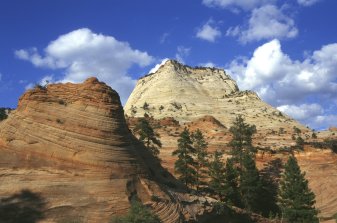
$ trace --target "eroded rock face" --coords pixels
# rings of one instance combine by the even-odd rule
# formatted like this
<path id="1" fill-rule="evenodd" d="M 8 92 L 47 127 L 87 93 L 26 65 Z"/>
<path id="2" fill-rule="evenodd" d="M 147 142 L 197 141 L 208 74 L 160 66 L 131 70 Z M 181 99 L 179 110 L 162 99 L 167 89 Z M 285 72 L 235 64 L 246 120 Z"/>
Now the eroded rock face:
<path id="1" fill-rule="evenodd" d="M 28 218 L 45 222 L 109 222 L 112 216 L 125 213 L 130 206 L 130 198 L 136 196 L 143 202 L 157 207 L 155 202 L 151 202 L 151 196 L 155 195 L 164 203 L 163 208 L 172 206 L 170 196 L 160 186 L 158 172 L 164 171 L 143 148 L 135 141 L 126 124 L 122 107 L 117 93 L 105 84 L 93 77 L 80 84 L 51 84 L 46 87 L 37 87 L 26 92 L 20 99 L 18 108 L 10 114 L 8 118 L 0 123 L 0 222 L 5 222 L 9 219 L 18 219 L 22 221 Z M 179 210 L 171 208 L 170 216 L 176 216 L 169 222 L 178 222 L 181 218 Z M 7 212 L 9 206 L 13 212 Z"/>
<path id="2" fill-rule="evenodd" d="M 126 114 L 130 117 L 142 117 L 146 113 L 157 119 L 168 117 L 172 117 L 181 122 L 186 122 L 193 121 L 207 115 L 209 115 L 220 121 L 225 126 L 229 128 L 237 115 L 242 114 L 248 123 L 255 124 L 258 130 L 267 131 L 273 130 L 277 131 L 281 128 L 286 130 L 290 130 L 295 126 L 305 131 L 305 127 L 261 100 L 254 91 L 240 91 L 235 81 L 221 69 L 213 68 L 192 68 L 181 64 L 173 60 L 168 60 L 165 64 L 160 67 L 156 72 L 148 75 L 138 80 L 136 87 L 130 96 L 124 108 Z"/>
<path id="3" fill-rule="evenodd" d="M 174 174 L 174 163 L 178 157 L 172 156 L 172 152 L 177 148 L 177 139 L 186 126 L 191 132 L 200 129 L 208 143 L 208 151 L 212 152 L 218 149 L 226 151 L 230 150 L 228 143 L 232 137 L 229 129 L 237 115 L 242 114 L 248 123 L 256 125 L 257 131 L 253 139 L 254 146 L 263 148 L 272 149 L 273 152 L 260 150 L 257 159 L 260 170 L 272 160 L 281 158 L 284 163 L 290 154 L 286 152 L 281 152 L 280 148 L 287 148 L 296 145 L 294 126 L 301 130 L 301 137 L 307 142 L 321 142 L 328 138 L 336 138 L 332 128 L 328 131 L 317 133 L 318 139 L 312 137 L 312 131 L 261 100 L 253 91 L 240 91 L 235 82 L 223 70 L 207 68 L 192 68 L 171 60 L 167 62 L 154 73 L 148 75 L 138 80 L 136 87 L 124 107 L 130 129 L 133 129 L 138 119 L 147 113 L 153 126 L 159 126 L 156 130 L 160 135 L 163 146 L 159 157 L 163 160 L 162 165 Z M 311 190 L 315 192 L 317 201 L 316 205 L 321 211 L 320 215 L 328 219 L 337 212 L 336 203 L 336 188 L 336 177 L 333 173 L 336 168 L 337 155 L 327 150 L 321 150 L 305 144 L 304 151 L 296 152 L 302 170 L 307 172 Z"/>
<path id="4" fill-rule="evenodd" d="M 0 136 L 8 146 L 20 150 L 27 150 L 43 155 L 60 159 L 92 165 L 107 166 L 123 162 L 126 164 L 134 162 L 135 157 L 132 149 L 128 149 L 130 145 L 129 131 L 125 123 L 123 112 L 118 94 L 108 86 L 94 78 L 90 78 L 82 84 L 52 84 L 44 88 L 37 87 L 28 91 L 20 98 L 17 110 L 13 112 L 9 118 L 1 124 Z"/>

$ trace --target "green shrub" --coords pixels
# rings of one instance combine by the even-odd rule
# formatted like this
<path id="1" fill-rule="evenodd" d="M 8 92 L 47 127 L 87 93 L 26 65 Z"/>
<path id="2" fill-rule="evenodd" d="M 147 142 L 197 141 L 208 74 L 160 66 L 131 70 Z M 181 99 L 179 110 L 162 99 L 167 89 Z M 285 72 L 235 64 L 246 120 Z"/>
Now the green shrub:
<path id="1" fill-rule="evenodd" d="M 158 202 L 162 201 L 161 200 L 161 198 L 155 195 L 152 195 L 151 197 L 151 201 Z"/>
<path id="2" fill-rule="evenodd" d="M 109 222 L 112 223 L 160 223 L 160 219 L 154 214 L 145 206 L 138 201 L 132 201 L 131 207 L 127 214 L 124 216 L 115 217 Z"/>
<path id="3" fill-rule="evenodd" d="M 0 121 L 6 119 L 8 116 L 6 112 L 6 109 L 2 108 L 0 108 Z"/>
<path id="4" fill-rule="evenodd" d="M 143 106 L 144 111 L 145 110 L 148 110 L 149 109 L 149 105 L 146 101 Z"/>

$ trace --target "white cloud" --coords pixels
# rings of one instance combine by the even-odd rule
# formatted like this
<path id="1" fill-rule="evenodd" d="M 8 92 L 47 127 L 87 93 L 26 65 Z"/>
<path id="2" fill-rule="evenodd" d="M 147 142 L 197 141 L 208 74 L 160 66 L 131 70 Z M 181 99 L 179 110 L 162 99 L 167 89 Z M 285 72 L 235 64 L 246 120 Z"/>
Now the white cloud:
<path id="1" fill-rule="evenodd" d="M 25 86 L 25 88 L 26 90 L 34 88 L 35 85 L 38 84 L 42 86 L 44 86 L 50 83 L 52 83 L 56 82 L 53 75 L 47 75 L 43 77 L 39 82 L 34 84 L 35 83 L 30 83 Z M 23 80 L 20 80 L 19 83 L 23 84 L 27 82 L 28 81 Z"/>
<path id="2" fill-rule="evenodd" d="M 162 44 L 166 42 L 168 37 L 169 37 L 170 34 L 167 32 L 165 32 L 165 34 L 164 32 L 160 38 L 160 43 Z"/>
<path id="3" fill-rule="evenodd" d="M 298 120 L 305 121 L 314 117 L 323 115 L 324 111 L 324 110 L 321 105 L 315 103 L 313 104 L 302 104 L 298 106 L 296 105 L 283 105 L 276 108 L 283 112 Z"/>
<path id="4" fill-rule="evenodd" d="M 320 1 L 321 0 L 297 0 L 298 4 L 304 6 L 310 6 Z"/>
<path id="5" fill-rule="evenodd" d="M 188 56 L 189 56 L 191 49 L 192 48 L 188 48 L 183 46 L 179 46 L 177 47 L 177 51 L 176 56 L 175 54 L 177 60 L 182 63 L 185 63 L 185 59 L 184 58 Z"/>
<path id="6" fill-rule="evenodd" d="M 214 68 L 212 67 L 216 67 L 218 66 L 214 63 L 209 61 L 209 62 L 199 64 L 201 65 L 199 66 L 205 67 L 209 67 Z"/>
<path id="7" fill-rule="evenodd" d="M 25 90 L 32 89 L 33 89 L 35 85 L 33 83 L 29 83 L 29 84 L 25 86 Z"/>
<path id="8" fill-rule="evenodd" d="M 221 35 L 221 33 L 217 27 L 212 27 L 213 22 L 214 24 L 213 20 L 210 20 L 207 22 L 199 29 L 198 30 L 196 34 L 196 37 L 210 42 L 215 42 L 216 38 L 219 38 Z"/>
<path id="9" fill-rule="evenodd" d="M 240 9 L 245 10 L 252 10 L 252 9 L 263 5 L 268 3 L 270 4 L 276 1 L 277 0 L 202 0 L 203 4 L 209 7 L 215 7 L 226 8 L 236 11 Z"/>
<path id="10" fill-rule="evenodd" d="M 322 115 L 315 117 L 312 121 L 312 126 L 318 126 L 317 130 L 318 129 L 323 129 L 318 127 L 320 126 L 331 127 L 333 126 L 336 127 L 337 125 L 337 115 Z"/>
<path id="11" fill-rule="evenodd" d="M 315 103 L 313 104 L 303 104 L 296 106 L 298 105 L 283 105 L 276 108 L 279 109 L 279 110 L 298 120 L 304 124 L 304 125 L 312 127 L 313 129 L 320 130 L 325 128 L 325 129 L 331 126 L 337 126 L 337 115 L 328 114 L 326 109 L 325 109 L 320 105 Z"/>
<path id="12" fill-rule="evenodd" d="M 82 28 L 60 36 L 49 44 L 44 50 L 44 56 L 40 55 L 35 47 L 27 50 L 22 49 L 15 51 L 16 56 L 21 59 L 29 61 L 37 67 L 44 67 L 52 69 L 65 69 L 65 76 L 57 80 L 63 82 L 81 82 L 91 76 L 95 76 L 108 84 L 119 93 L 124 103 L 133 89 L 136 80 L 127 75 L 128 69 L 135 64 L 143 67 L 153 63 L 153 58 L 147 53 L 132 49 L 128 43 L 116 40 L 114 37 L 101 34 L 97 34 L 86 28 Z"/>
<path id="13" fill-rule="evenodd" d="M 47 84 L 55 82 L 53 75 L 49 75 L 45 76 L 41 79 L 39 84 L 43 86 L 43 85 L 47 85 Z"/>
<path id="14" fill-rule="evenodd" d="M 250 18 L 247 25 L 243 27 L 239 26 L 229 28 L 226 33 L 227 36 L 238 36 L 240 41 L 244 43 L 266 39 L 270 39 L 277 38 L 281 39 L 286 38 L 295 38 L 298 34 L 298 29 L 296 28 L 294 20 L 288 16 L 284 14 L 282 10 L 277 8 L 275 5 L 265 5 L 261 7 L 253 10 Z"/>
<path id="15" fill-rule="evenodd" d="M 37 67 L 45 67 L 53 69 L 61 68 L 65 68 L 67 65 L 62 62 L 64 61 L 56 60 L 51 56 L 49 55 L 45 56 L 47 57 L 42 57 L 38 52 L 36 48 L 31 48 L 29 49 L 25 49 L 27 50 L 22 49 L 15 51 L 15 55 L 20 59 L 24 60 L 29 61 Z"/>
<path id="16" fill-rule="evenodd" d="M 166 59 L 163 59 L 160 63 L 155 65 L 148 73 L 150 74 L 151 73 L 155 73 L 160 67 L 166 63 L 166 61 L 170 60 L 168 58 L 164 58 Z"/>
<path id="17" fill-rule="evenodd" d="M 308 106 L 302 106 L 303 102 L 309 99 L 320 105 L 324 111 L 322 114 L 317 113 L 315 117 L 328 115 L 326 105 L 332 105 L 335 110 L 337 106 L 337 100 L 334 99 L 337 92 L 337 82 L 336 78 L 337 68 L 337 43 L 326 45 L 319 50 L 315 51 L 303 61 L 293 60 L 286 54 L 282 51 L 280 42 L 277 40 L 273 40 L 255 49 L 252 58 L 239 58 L 231 62 L 228 66 L 228 71 L 237 81 L 240 88 L 255 90 L 261 98 L 275 106 L 286 106 L 280 108 L 290 110 L 293 115 L 296 108 L 309 111 L 311 108 L 315 111 L 322 111 L 318 107 Z M 300 112 L 294 116 L 300 119 Z M 315 116 L 315 114 L 310 113 L 310 116 Z M 305 116 L 302 120 L 306 120 Z"/>

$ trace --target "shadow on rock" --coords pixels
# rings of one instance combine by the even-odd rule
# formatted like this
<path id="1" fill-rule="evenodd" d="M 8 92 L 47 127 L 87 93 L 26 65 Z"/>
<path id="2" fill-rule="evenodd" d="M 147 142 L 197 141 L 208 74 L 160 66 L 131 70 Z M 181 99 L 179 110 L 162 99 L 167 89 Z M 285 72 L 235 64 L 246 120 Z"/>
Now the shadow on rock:
<path id="1" fill-rule="evenodd" d="M 21 192 L 0 200 L 0 223 L 35 223 L 44 218 L 44 214 L 43 212 L 46 204 L 44 199 L 39 195 L 28 190 L 22 190 Z"/>

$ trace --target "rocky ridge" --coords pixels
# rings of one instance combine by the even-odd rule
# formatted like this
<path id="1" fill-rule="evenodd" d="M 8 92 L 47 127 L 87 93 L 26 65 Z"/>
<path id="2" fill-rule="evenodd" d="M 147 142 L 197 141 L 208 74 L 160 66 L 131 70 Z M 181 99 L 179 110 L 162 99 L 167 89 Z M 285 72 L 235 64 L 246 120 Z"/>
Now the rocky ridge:
<path id="1" fill-rule="evenodd" d="M 235 82 L 223 70 L 214 68 L 194 68 L 183 65 L 170 59 L 156 71 L 138 80 L 137 84 L 125 106 L 129 128 L 133 129 L 139 118 L 147 114 L 153 126 L 157 126 L 156 131 L 160 134 L 163 147 L 160 154 L 162 164 L 174 175 L 174 163 L 177 158 L 172 156 L 172 152 L 176 149 L 178 137 L 185 127 L 192 131 L 199 129 L 203 132 L 208 143 L 209 152 L 219 149 L 226 151 L 229 149 L 227 145 L 231 138 L 229 128 L 237 115 L 242 114 L 248 123 L 256 125 L 258 133 L 254 135 L 253 145 L 261 148 L 257 156 L 257 162 L 260 169 L 271 163 L 280 159 L 285 162 L 290 153 L 285 151 L 292 146 L 296 145 L 294 127 L 301 129 L 301 137 L 307 142 L 317 143 L 322 142 L 326 139 L 337 139 L 333 128 L 328 131 L 316 132 L 317 138 L 313 138 L 313 132 L 299 123 L 261 100 L 253 91 L 240 91 Z M 316 148 L 307 143 L 302 151 L 295 151 L 295 155 L 300 163 L 302 170 L 306 171 L 310 186 L 316 195 L 316 205 L 321 211 L 320 216 L 324 219 L 332 219 L 337 212 L 336 205 L 337 200 L 335 195 L 337 178 L 335 172 L 337 165 L 337 155 L 329 150 Z"/>
<path id="2" fill-rule="evenodd" d="M 18 108 L 10 114 L 8 118 L 0 123 L 0 222 L 16 221 L 45 222 L 108 222 L 114 216 L 126 213 L 130 205 L 130 200 L 135 197 L 153 209 L 164 222 L 171 223 L 180 222 L 184 219 L 191 219 L 196 218 L 198 214 L 188 212 L 188 200 L 183 207 L 180 200 L 175 198 L 175 193 L 185 193 L 183 188 L 179 184 L 141 144 L 134 139 L 127 126 L 118 94 L 108 86 L 94 78 L 89 78 L 82 84 L 51 84 L 47 86 L 37 86 L 33 89 L 27 91 L 19 100 Z M 213 211 L 209 203 L 204 203 L 205 213 Z M 195 197 L 192 204 L 195 205 Z"/>
<path id="3" fill-rule="evenodd" d="M 258 130 L 267 131 L 277 131 L 281 128 L 289 130 L 295 126 L 301 129 L 306 130 L 304 126 L 261 100 L 255 92 L 249 91 L 240 91 L 235 81 L 221 69 L 204 67 L 190 67 L 173 60 L 167 60 L 156 72 L 139 79 L 135 88 L 124 107 L 126 115 L 130 117 L 143 117 L 145 112 L 156 119 L 160 119 L 166 117 L 173 117 L 181 123 L 188 122 L 201 118 L 206 115 L 212 116 L 219 121 L 226 127 L 230 126 L 237 115 L 242 114 L 248 123 L 255 124 Z"/>

